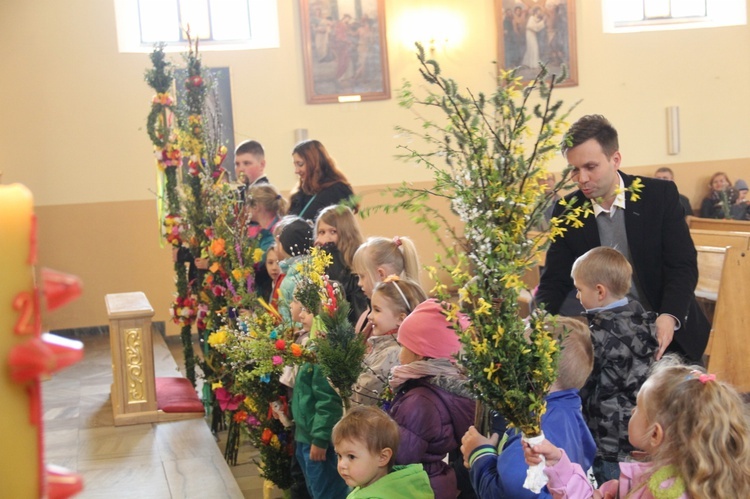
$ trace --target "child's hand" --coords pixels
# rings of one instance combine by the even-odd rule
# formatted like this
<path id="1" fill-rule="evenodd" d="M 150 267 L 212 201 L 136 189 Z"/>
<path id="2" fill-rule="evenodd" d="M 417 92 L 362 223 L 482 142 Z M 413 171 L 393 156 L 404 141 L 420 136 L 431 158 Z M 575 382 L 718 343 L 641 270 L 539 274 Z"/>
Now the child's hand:
<path id="1" fill-rule="evenodd" d="M 539 464 L 543 456 L 546 460 L 547 466 L 553 466 L 562 458 L 562 450 L 545 439 L 544 441 L 531 447 L 527 442 L 522 442 L 526 463 L 531 466 Z"/>
<path id="2" fill-rule="evenodd" d="M 205 258 L 196 258 L 195 260 L 195 264 L 196 268 L 203 270 L 207 270 L 209 261 Z"/>
<path id="3" fill-rule="evenodd" d="M 310 461 L 326 461 L 326 448 L 321 448 L 311 443 L 310 454 Z"/>
<path id="4" fill-rule="evenodd" d="M 471 426 L 462 438 L 461 442 L 462 444 L 460 449 L 464 459 L 463 463 L 466 468 L 470 468 L 468 461 L 471 454 L 477 447 L 484 445 L 492 445 L 495 449 L 499 440 L 499 435 L 495 433 L 488 439 L 478 432 L 474 426 Z"/>
<path id="5" fill-rule="evenodd" d="M 619 481 L 616 479 L 614 479 L 604 483 L 598 490 L 595 490 L 593 495 L 594 499 L 615 499 L 618 497 L 619 489 Z"/>

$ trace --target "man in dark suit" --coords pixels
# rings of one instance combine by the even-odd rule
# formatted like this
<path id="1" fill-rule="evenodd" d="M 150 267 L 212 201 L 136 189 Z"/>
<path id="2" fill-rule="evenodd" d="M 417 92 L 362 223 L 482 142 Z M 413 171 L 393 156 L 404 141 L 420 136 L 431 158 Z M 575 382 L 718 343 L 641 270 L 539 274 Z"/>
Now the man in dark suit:
<path id="1" fill-rule="evenodd" d="M 580 189 L 565 197 L 575 208 L 590 200 L 594 214 L 583 218 L 583 227 L 566 226 L 567 230 L 552 243 L 547 253 L 545 269 L 534 300 L 552 313 L 559 313 L 566 299 L 575 291 L 570 273 L 574 260 L 590 249 L 602 245 L 613 247 L 625 255 L 633 267 L 633 281 L 629 295 L 659 314 L 656 322 L 658 345 L 657 360 L 668 349 L 699 362 L 707 342 L 710 326 L 695 301 L 694 292 L 698 276 L 696 251 L 686 224 L 675 183 L 640 177 L 630 176 L 619 172 L 621 160 L 617 132 L 602 115 L 590 115 L 580 118 L 567 132 L 562 151 L 573 170 L 572 177 Z M 559 217 L 565 208 L 558 204 L 553 215 Z"/>

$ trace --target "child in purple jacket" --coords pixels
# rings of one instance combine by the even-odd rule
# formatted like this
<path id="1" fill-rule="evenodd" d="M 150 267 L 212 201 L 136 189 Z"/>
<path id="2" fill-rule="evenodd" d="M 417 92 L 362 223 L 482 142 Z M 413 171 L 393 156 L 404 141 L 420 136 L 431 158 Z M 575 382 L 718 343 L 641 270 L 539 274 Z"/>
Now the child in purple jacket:
<path id="1" fill-rule="evenodd" d="M 441 304 L 435 300 L 427 300 L 416 307 L 404 320 L 399 329 L 397 342 L 402 346 L 399 357 L 400 365 L 392 368 L 390 385 L 395 395 L 389 414 L 400 426 L 401 442 L 396 458 L 396 464 L 421 463 L 429 477 L 436 499 L 455 499 L 459 493 L 455 470 L 443 459 L 450 453 L 457 453 L 461 438 L 473 422 L 475 405 L 465 377 L 459 370 L 454 358 L 461 348 L 460 343 L 451 323 L 447 320 Z"/>

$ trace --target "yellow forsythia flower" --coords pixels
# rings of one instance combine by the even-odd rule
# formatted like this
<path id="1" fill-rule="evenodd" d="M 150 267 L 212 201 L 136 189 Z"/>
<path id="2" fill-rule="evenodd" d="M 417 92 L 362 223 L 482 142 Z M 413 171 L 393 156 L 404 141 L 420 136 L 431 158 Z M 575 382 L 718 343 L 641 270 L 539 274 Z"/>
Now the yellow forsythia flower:
<path id="1" fill-rule="evenodd" d="M 480 297 L 478 300 L 478 306 L 475 310 L 475 314 L 478 315 L 490 315 L 491 309 L 491 305 L 487 302 L 483 299 L 485 298 Z"/>

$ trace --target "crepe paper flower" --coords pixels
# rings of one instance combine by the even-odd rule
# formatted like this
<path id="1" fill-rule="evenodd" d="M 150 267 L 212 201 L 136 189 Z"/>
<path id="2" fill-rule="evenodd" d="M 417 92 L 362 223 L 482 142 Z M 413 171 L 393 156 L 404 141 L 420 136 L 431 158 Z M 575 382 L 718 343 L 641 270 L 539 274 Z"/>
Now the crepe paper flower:
<path id="1" fill-rule="evenodd" d="M 214 347 L 218 345 L 222 345 L 226 343 L 228 338 L 227 331 L 223 329 L 219 329 L 209 335 L 207 341 L 210 346 Z"/>
<path id="2" fill-rule="evenodd" d="M 233 286 L 230 279 L 226 278 L 228 279 L 225 279 L 225 283 L 227 287 L 227 288 L 233 296 L 237 295 L 236 291 Z"/>
<path id="3" fill-rule="evenodd" d="M 220 381 L 219 381 L 211 384 L 211 387 L 212 391 L 217 390 L 215 389 L 221 388 L 223 387 L 223 383 Z"/>
<path id="4" fill-rule="evenodd" d="M 265 383 L 269 383 L 271 378 L 270 376 L 271 375 L 267 373 L 262 375 L 259 378 L 261 382 Z"/>
<path id="5" fill-rule="evenodd" d="M 277 435 L 273 435 L 270 442 L 270 446 L 276 449 L 279 449 L 281 446 L 279 439 Z"/>
<path id="6" fill-rule="evenodd" d="M 210 252 L 216 257 L 221 257 L 226 255 L 226 241 L 222 238 L 218 238 L 211 241 L 210 247 Z"/>
<path id="7" fill-rule="evenodd" d="M 261 422 L 254 416 L 250 414 L 249 414 L 246 420 L 246 423 L 251 426 L 256 427 L 261 425 Z"/>
<path id="8" fill-rule="evenodd" d="M 187 88 L 191 86 L 195 87 L 199 87 L 203 85 L 204 81 L 202 77 L 198 75 L 188 77 L 185 83 Z"/>
<path id="9" fill-rule="evenodd" d="M 280 356 L 277 355 L 272 357 L 272 364 L 275 366 L 277 366 L 283 363 L 283 358 Z"/>
<path id="10" fill-rule="evenodd" d="M 257 413 L 258 410 L 255 401 L 249 397 L 246 397 L 243 402 L 244 402 L 245 406 L 253 413 Z"/>
<path id="11" fill-rule="evenodd" d="M 273 437 L 275 436 L 273 432 L 270 428 L 265 428 L 261 436 L 261 442 L 265 445 L 269 445 Z"/>
<path id="12" fill-rule="evenodd" d="M 276 330 L 272 330 L 270 334 L 269 333 L 269 338 L 274 340 L 277 339 L 278 335 L 277 331 Z"/>
<path id="13" fill-rule="evenodd" d="M 291 352 L 294 357 L 299 357 L 302 355 L 303 351 L 302 347 L 298 344 L 295 343 L 291 345 Z"/>
<path id="14" fill-rule="evenodd" d="M 256 248 L 253 253 L 253 262 L 257 264 L 261 262 L 262 261 L 265 254 L 265 252 L 260 248 Z"/>
<path id="15" fill-rule="evenodd" d="M 235 268 L 231 272 L 234 279 L 239 282 L 240 281 L 245 277 L 245 269 L 241 269 Z"/>
<path id="16" fill-rule="evenodd" d="M 286 343 L 283 339 L 279 339 L 275 342 L 275 346 L 277 350 L 284 350 L 286 347 Z"/>
<path id="17" fill-rule="evenodd" d="M 221 264 L 218 262 L 214 262 L 209 268 L 209 269 L 212 273 L 216 273 L 220 271 L 221 269 Z"/>
<path id="18" fill-rule="evenodd" d="M 234 422 L 239 423 L 245 422 L 248 418 L 248 413 L 242 410 L 239 410 L 234 413 L 233 418 Z"/>
<path id="19" fill-rule="evenodd" d="M 220 285 L 216 285 L 211 288 L 213 294 L 217 297 L 221 297 L 223 296 L 226 289 Z"/>
<path id="20" fill-rule="evenodd" d="M 214 392 L 216 399 L 219 404 L 220 408 L 224 411 L 232 411 L 236 410 L 245 399 L 245 395 L 241 394 L 236 395 L 232 396 L 232 394 L 227 390 L 222 387 L 215 390 Z"/>

